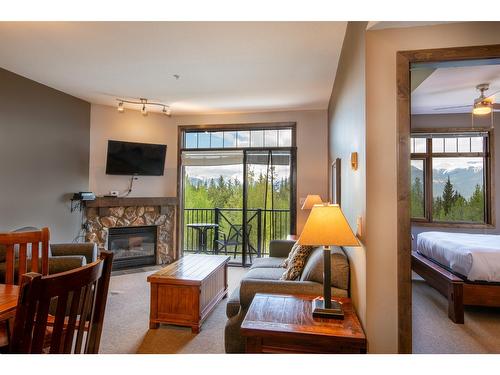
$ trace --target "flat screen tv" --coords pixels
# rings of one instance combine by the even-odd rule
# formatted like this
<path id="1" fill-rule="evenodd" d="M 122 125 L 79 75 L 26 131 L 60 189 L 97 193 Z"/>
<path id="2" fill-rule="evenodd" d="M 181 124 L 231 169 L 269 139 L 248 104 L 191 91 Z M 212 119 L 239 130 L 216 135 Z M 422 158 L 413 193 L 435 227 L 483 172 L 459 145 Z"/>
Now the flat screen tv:
<path id="1" fill-rule="evenodd" d="M 164 173 L 164 169 L 167 145 L 126 142 L 122 141 L 109 140 L 108 143 L 106 169 L 106 174 L 111 175 L 128 175 L 151 176 L 162 176 Z"/>

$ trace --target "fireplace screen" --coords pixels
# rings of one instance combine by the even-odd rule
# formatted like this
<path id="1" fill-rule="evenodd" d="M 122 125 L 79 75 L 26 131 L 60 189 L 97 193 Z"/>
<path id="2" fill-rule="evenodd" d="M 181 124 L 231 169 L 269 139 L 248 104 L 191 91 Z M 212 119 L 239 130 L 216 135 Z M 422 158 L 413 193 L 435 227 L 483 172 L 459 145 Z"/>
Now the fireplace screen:
<path id="1" fill-rule="evenodd" d="M 109 228 L 108 241 L 108 249 L 114 253 L 113 269 L 125 268 L 130 267 L 156 264 L 156 254 L 157 232 L 156 226 L 139 226 L 137 227 L 119 227 Z"/>

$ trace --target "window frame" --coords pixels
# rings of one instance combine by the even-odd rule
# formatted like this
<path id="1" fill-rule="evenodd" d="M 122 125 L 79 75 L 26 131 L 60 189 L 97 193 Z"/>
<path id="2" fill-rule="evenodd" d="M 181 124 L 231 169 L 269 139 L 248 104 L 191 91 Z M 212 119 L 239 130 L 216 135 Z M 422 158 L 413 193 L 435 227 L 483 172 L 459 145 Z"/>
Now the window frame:
<path id="1" fill-rule="evenodd" d="M 432 146 L 432 137 L 426 138 L 427 142 L 426 153 L 410 153 L 410 160 L 424 160 L 424 218 L 411 218 L 411 223 L 421 226 L 427 226 L 457 228 L 495 228 L 494 179 L 494 130 L 482 128 L 438 128 L 434 129 L 412 129 L 410 136 L 410 141 L 415 136 L 428 134 L 433 135 L 441 134 L 450 136 L 454 134 L 461 135 L 469 133 L 487 133 L 483 152 L 458 152 L 448 153 L 450 152 L 433 153 Z M 479 222 L 456 221 L 452 222 L 448 221 L 434 221 L 432 215 L 432 205 L 433 199 L 432 162 L 434 157 L 483 157 L 483 184 L 485 191 L 485 195 L 484 222 L 478 223 Z"/>

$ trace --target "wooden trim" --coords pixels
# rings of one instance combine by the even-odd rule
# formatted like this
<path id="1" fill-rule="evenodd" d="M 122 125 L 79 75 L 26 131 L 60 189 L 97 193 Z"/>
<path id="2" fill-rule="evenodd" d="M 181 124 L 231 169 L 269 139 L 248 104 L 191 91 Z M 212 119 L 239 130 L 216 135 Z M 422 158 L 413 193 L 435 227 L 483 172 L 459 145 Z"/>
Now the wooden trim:
<path id="1" fill-rule="evenodd" d="M 93 201 L 86 201 L 86 207 L 93 207 L 97 208 L 104 207 L 117 207 L 140 206 L 164 206 L 177 205 L 178 201 L 176 197 L 136 197 L 126 198 L 104 197 L 98 197 Z"/>
<path id="2" fill-rule="evenodd" d="M 398 231 L 397 239 L 398 257 L 398 349 L 399 353 L 411 353 L 412 343 L 412 329 L 411 324 L 412 316 L 411 307 L 411 229 L 409 204 L 410 200 L 409 172 L 410 156 L 410 145 L 409 140 L 411 131 L 410 104 L 410 64 L 418 62 L 431 62 L 500 58 L 500 45 L 490 45 L 488 46 L 479 46 L 403 51 L 396 52 L 397 107 L 397 169 L 398 191 L 397 211 Z"/>
<path id="3" fill-rule="evenodd" d="M 475 133 L 479 132 L 488 134 L 483 152 L 434 153 L 432 147 L 432 138 L 427 138 L 427 153 L 411 153 L 411 160 L 424 160 L 425 166 L 425 182 L 424 186 L 426 219 L 416 218 L 411 218 L 411 223 L 417 223 L 422 226 L 435 227 L 477 229 L 495 229 L 495 214 L 494 193 L 495 189 L 494 180 L 494 130 L 489 128 L 480 130 L 473 128 L 438 128 L 436 129 L 423 129 L 411 130 L 410 136 L 416 133 L 427 134 L 433 134 Z M 432 159 L 435 157 L 482 157 L 484 160 L 484 178 L 483 185 L 486 189 L 484 213 L 484 222 L 480 223 L 472 222 L 462 222 L 434 221 L 432 215 L 433 188 L 432 179 Z"/>
<path id="4" fill-rule="evenodd" d="M 410 178 L 410 60 L 404 55 L 398 52 L 396 61 L 397 67 L 397 115 L 398 123 L 397 127 L 398 137 L 398 175 L 397 198 L 398 232 L 397 236 L 398 248 L 398 320 L 398 353 L 412 353 L 412 303 L 410 255 L 411 247 L 410 201 L 410 188 L 409 184 Z"/>

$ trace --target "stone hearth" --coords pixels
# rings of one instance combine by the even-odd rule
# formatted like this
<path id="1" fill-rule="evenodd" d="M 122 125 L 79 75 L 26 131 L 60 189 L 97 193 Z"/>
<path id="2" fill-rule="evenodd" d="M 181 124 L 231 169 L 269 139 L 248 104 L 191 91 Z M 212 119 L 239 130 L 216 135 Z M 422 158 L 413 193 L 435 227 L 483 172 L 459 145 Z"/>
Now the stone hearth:
<path id="1" fill-rule="evenodd" d="M 100 249 L 106 249 L 108 236 L 108 229 L 115 227 L 124 227 L 154 225 L 157 227 L 157 264 L 165 264 L 170 263 L 176 259 L 175 233 L 176 229 L 176 216 L 177 198 L 106 198 L 98 198 L 94 201 L 87 202 L 86 207 L 86 240 L 97 244 Z"/>

